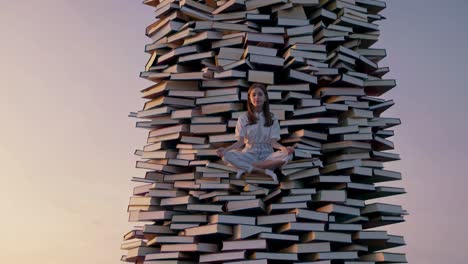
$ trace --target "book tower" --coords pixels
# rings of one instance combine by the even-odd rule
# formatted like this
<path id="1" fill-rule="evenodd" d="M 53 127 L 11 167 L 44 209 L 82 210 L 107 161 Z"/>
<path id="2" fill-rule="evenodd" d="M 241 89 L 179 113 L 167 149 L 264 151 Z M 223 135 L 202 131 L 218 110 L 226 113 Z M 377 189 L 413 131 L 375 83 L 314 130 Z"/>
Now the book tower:
<path id="1" fill-rule="evenodd" d="M 386 232 L 386 226 L 404 221 L 405 210 L 401 206 L 374 199 L 406 193 L 403 188 L 387 187 L 386 182 L 400 180 L 402 174 L 384 168 L 387 162 L 399 160 L 390 137 L 394 135 L 392 127 L 401 124 L 398 118 L 384 117 L 384 112 L 395 104 L 391 101 L 380 97 L 396 85 L 395 80 L 383 78 L 390 69 L 377 65 L 386 55 L 385 49 L 373 48 L 380 35 L 378 22 L 384 18 L 380 13 L 386 6 L 385 2 L 378 0 L 147 0 L 143 3 L 154 9 L 155 21 L 145 29 L 152 42 L 144 47 L 150 58 L 140 76 L 153 83 L 140 93 L 145 100 L 143 110 L 130 114 L 137 119 L 136 126 L 148 130 L 147 143 L 134 154 L 140 157 L 135 167 L 142 169 L 142 175 L 131 180 L 138 183 L 128 204 L 129 221 L 136 226 L 124 235 L 122 261 L 131 263 L 162 264 L 222 263 L 231 264 L 303 263 L 336 264 L 407 263 L 405 255 L 391 250 L 405 244 L 404 237 Z M 266 84 L 271 110 L 280 123 L 281 145 L 294 147 L 293 159 L 277 171 L 278 182 L 263 174 L 246 174 L 236 180 L 237 169 L 227 165 L 216 154 L 216 149 L 236 143 L 235 130 L 238 117 L 246 112 L 247 90 L 252 83 Z"/>

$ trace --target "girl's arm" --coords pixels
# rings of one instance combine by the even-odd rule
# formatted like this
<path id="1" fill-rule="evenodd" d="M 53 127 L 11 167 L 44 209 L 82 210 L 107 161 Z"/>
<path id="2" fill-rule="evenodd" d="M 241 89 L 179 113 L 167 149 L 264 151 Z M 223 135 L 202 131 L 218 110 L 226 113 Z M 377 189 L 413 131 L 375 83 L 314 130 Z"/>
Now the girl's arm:
<path id="1" fill-rule="evenodd" d="M 277 142 L 280 138 L 280 127 L 278 119 L 275 118 L 271 129 L 271 136 L 270 143 L 272 147 L 278 149 L 282 151 L 286 151 L 289 155 L 290 154 L 294 153 L 294 147 L 286 147 Z"/>
<path id="2" fill-rule="evenodd" d="M 219 157 L 223 157 L 225 152 L 229 151 L 233 149 L 238 149 L 244 146 L 244 137 L 240 137 L 237 142 L 225 148 L 220 148 L 216 150 L 217 154 Z"/>
<path id="3" fill-rule="evenodd" d="M 272 139 L 274 138 L 270 139 L 270 143 L 273 148 L 276 149 L 282 150 L 286 150 L 286 147 L 277 142 L 277 139 Z"/>
<path id="4" fill-rule="evenodd" d="M 286 147 L 277 142 L 277 139 L 272 138 L 271 140 L 270 138 L 270 143 L 273 148 L 288 152 L 288 154 L 292 154 L 294 151 L 294 147 Z"/>
<path id="5" fill-rule="evenodd" d="M 244 137 L 240 137 L 237 142 L 234 143 L 228 147 L 224 148 L 224 151 L 229 151 L 233 149 L 238 149 L 244 146 Z"/>

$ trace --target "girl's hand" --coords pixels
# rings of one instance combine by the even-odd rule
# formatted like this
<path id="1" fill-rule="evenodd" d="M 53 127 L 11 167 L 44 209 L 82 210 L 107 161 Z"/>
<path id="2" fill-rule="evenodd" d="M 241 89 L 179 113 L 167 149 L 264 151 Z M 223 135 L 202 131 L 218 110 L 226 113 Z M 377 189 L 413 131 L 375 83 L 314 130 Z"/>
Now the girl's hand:
<path id="1" fill-rule="evenodd" d="M 216 151 L 216 152 L 219 157 L 223 157 L 224 156 L 225 148 L 218 148 Z"/>
<path id="2" fill-rule="evenodd" d="M 294 147 L 290 146 L 288 146 L 287 148 L 286 146 L 285 152 L 286 150 L 288 154 L 293 154 L 294 152 Z"/>

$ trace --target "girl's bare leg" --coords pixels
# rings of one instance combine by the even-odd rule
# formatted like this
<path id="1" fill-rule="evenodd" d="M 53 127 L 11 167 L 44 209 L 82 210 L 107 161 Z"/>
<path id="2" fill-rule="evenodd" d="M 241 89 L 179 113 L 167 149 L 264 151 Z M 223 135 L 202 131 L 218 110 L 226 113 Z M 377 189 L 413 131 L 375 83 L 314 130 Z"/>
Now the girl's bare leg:
<path id="1" fill-rule="evenodd" d="M 252 173 L 259 173 L 264 174 L 265 172 L 266 171 L 262 168 L 255 166 L 255 164 L 251 164 L 253 165 Z"/>
<path id="2" fill-rule="evenodd" d="M 284 166 L 285 161 L 281 160 L 264 160 L 266 161 L 254 162 L 252 165 L 259 168 L 266 169 L 275 169 L 281 167 L 283 164 Z"/>

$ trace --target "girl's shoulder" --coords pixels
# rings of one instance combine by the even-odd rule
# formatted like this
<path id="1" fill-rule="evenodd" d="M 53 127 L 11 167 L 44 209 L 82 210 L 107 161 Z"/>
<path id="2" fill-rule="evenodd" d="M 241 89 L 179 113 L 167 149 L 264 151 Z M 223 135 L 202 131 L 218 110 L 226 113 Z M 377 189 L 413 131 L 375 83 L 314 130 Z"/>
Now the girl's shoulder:
<path id="1" fill-rule="evenodd" d="M 238 118 L 238 122 L 242 123 L 243 124 L 247 124 L 248 122 L 248 116 L 246 111 L 245 113 L 241 114 Z"/>
<path id="2" fill-rule="evenodd" d="M 272 112 L 270 112 L 271 116 L 271 117 L 273 121 L 278 120 L 277 116 Z"/>
<path id="3" fill-rule="evenodd" d="M 246 112 L 242 113 L 240 116 L 239 114 L 238 120 L 248 120 L 248 112 Z"/>

